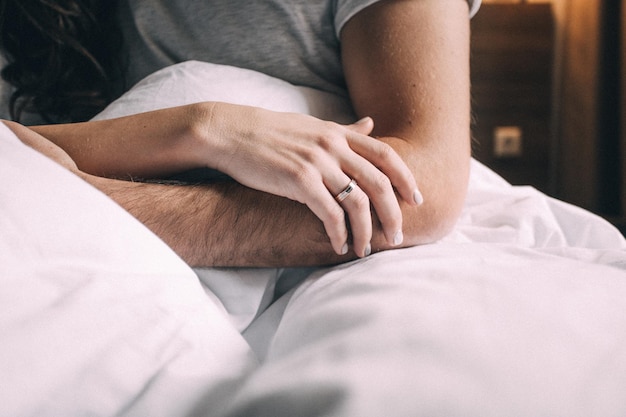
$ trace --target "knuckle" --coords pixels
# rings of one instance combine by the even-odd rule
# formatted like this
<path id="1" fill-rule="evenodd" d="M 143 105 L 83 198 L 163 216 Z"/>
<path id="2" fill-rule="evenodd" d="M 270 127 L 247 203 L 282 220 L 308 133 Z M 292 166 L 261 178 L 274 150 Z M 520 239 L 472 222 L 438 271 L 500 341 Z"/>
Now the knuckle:
<path id="1" fill-rule="evenodd" d="M 345 213 L 341 207 L 336 205 L 329 208 L 328 216 L 325 222 L 325 225 L 333 229 L 341 228 L 345 221 Z"/>
<path id="2" fill-rule="evenodd" d="M 376 151 L 378 157 L 382 160 L 388 161 L 393 159 L 396 155 L 394 149 L 388 144 L 383 142 L 379 142 Z"/>
<path id="3" fill-rule="evenodd" d="M 370 209 L 370 202 L 368 197 L 365 193 L 361 191 L 361 192 L 354 193 L 351 203 L 357 211 L 365 211 L 365 210 L 369 211 Z"/>
<path id="4" fill-rule="evenodd" d="M 299 157 L 305 162 L 315 166 L 322 166 L 334 152 L 335 144 L 336 142 L 331 134 L 327 133 L 322 130 L 322 131 L 317 132 L 309 138 L 309 142 L 304 144 L 298 149 Z"/>
<path id="5" fill-rule="evenodd" d="M 326 156 L 327 151 L 320 146 L 318 141 L 318 147 L 308 148 L 305 152 L 304 156 L 304 160 L 313 166 L 320 166 L 325 162 Z"/>
<path id="6" fill-rule="evenodd" d="M 301 166 L 292 168 L 290 174 L 293 182 L 300 188 L 305 190 L 312 186 L 316 179 L 317 175 L 317 171 L 308 165 Z"/>
<path id="7" fill-rule="evenodd" d="M 319 131 L 317 138 L 317 143 L 320 148 L 327 152 L 332 152 L 337 146 L 341 141 L 342 136 L 340 132 L 339 125 L 333 122 L 324 122 L 324 128 Z"/>
<path id="8" fill-rule="evenodd" d="M 331 153 L 336 143 L 336 139 L 332 133 L 320 133 L 316 141 L 319 148 L 326 152 Z"/>
<path id="9" fill-rule="evenodd" d="M 385 175 L 380 173 L 374 177 L 372 185 L 373 187 L 373 192 L 376 195 L 387 193 L 392 187 L 390 179 Z"/>

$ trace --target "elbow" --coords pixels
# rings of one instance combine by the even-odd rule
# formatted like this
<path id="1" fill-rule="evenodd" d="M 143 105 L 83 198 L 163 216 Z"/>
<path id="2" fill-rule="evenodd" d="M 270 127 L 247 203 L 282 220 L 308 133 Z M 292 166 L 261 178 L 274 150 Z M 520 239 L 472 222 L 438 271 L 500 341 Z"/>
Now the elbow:
<path id="1" fill-rule="evenodd" d="M 462 212 L 464 206 L 467 193 L 469 177 L 469 167 L 463 171 L 457 171 L 456 175 L 447 178 L 444 184 L 422 190 L 424 197 L 424 203 L 418 207 L 405 206 L 403 210 L 403 224 L 406 246 L 412 246 L 437 242 L 453 231 Z"/>
<path id="2" fill-rule="evenodd" d="M 428 208 L 423 211 L 423 219 L 419 221 L 408 222 L 407 229 L 409 229 L 408 235 L 412 237 L 415 245 L 420 244 L 425 244 L 437 242 L 452 232 L 461 213 L 462 205 L 455 201 L 451 201 L 444 205 L 434 205 Z"/>
<path id="3" fill-rule="evenodd" d="M 405 203 L 401 204 L 403 215 L 403 226 L 404 242 L 399 246 L 391 246 L 385 240 L 380 223 L 376 222 L 378 226 L 372 242 L 374 252 L 423 245 L 434 243 L 444 238 L 453 231 L 464 206 L 467 186 L 463 186 L 459 186 L 452 192 L 447 194 L 444 198 L 440 197 L 427 199 L 426 195 L 423 204 L 417 207 Z"/>
<path id="4" fill-rule="evenodd" d="M 439 241 L 453 231 L 462 210 L 462 203 L 456 201 L 450 201 L 446 204 L 432 204 L 428 205 L 424 204 L 424 207 L 412 216 L 405 217 L 404 233 L 405 237 L 405 244 L 408 246 L 413 246 L 433 243 Z"/>

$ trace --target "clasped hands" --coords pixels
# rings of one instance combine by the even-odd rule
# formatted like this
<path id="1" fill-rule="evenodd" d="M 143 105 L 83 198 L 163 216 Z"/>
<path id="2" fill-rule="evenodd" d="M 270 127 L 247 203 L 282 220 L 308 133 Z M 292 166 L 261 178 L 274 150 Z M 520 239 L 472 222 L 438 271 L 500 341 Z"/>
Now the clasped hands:
<path id="1" fill-rule="evenodd" d="M 357 256 L 363 257 L 371 254 L 372 224 L 372 206 L 375 211 L 388 244 L 397 247 L 403 240 L 401 208 L 394 188 L 402 199 L 410 205 L 416 206 L 422 203 L 422 196 L 411 171 L 391 146 L 368 135 L 373 131 L 374 124 L 371 118 L 365 118 L 351 125 L 343 125 L 300 114 L 275 112 L 215 102 L 207 113 L 208 130 L 218 128 L 220 141 L 211 140 L 210 162 L 209 166 L 227 174 L 241 184 L 251 188 L 292 199 L 306 205 L 322 222 L 335 252 L 341 256 L 349 251 L 347 216 L 352 237 L 352 247 Z"/>
<path id="2" fill-rule="evenodd" d="M 81 129 L 87 126 L 92 144 L 110 143 L 97 140 L 105 130 L 126 147 L 112 145 L 107 157 L 127 167 L 133 167 L 132 155 L 154 155 L 154 175 L 170 173 L 174 169 L 213 168 L 225 173 L 244 186 L 297 201 L 305 205 L 322 221 L 334 251 L 340 256 L 349 252 L 349 233 L 354 253 L 361 258 L 370 254 L 373 229 L 373 207 L 389 246 L 397 246 L 403 243 L 402 216 L 398 196 L 409 205 L 417 206 L 423 201 L 412 172 L 391 146 L 370 136 L 373 129 L 373 119 L 365 118 L 351 125 L 344 125 L 301 114 L 276 112 L 258 108 L 224 103 L 207 102 L 130 116 L 120 123 L 107 124 L 104 130 L 99 121 L 82 124 Z M 5 122 L 22 141 L 79 175 L 83 174 L 84 161 L 74 160 L 68 152 L 34 131 L 16 123 Z M 154 124 L 152 132 L 143 136 L 140 129 L 128 134 L 128 125 L 143 126 L 147 122 Z M 107 164 L 95 157 L 88 164 L 94 171 Z M 89 153 L 75 151 L 84 145 L 71 146 L 77 156 Z M 165 140 L 155 140 L 154 133 L 158 132 Z"/>

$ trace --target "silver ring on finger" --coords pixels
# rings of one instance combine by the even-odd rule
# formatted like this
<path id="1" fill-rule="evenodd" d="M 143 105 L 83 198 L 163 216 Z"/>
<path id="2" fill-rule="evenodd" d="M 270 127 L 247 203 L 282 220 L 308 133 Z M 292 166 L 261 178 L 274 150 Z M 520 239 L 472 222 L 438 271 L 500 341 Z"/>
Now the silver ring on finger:
<path id="1" fill-rule="evenodd" d="M 340 193 L 335 196 L 335 200 L 339 203 L 340 203 L 345 200 L 356 187 L 357 185 L 356 181 L 352 178 L 349 183 Z"/>

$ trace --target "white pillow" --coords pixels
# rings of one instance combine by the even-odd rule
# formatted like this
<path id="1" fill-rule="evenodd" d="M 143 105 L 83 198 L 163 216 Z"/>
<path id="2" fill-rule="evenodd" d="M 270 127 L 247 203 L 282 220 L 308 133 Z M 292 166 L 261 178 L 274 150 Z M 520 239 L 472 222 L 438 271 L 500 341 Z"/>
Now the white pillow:
<path id="1" fill-rule="evenodd" d="M 355 119 L 348 98 L 307 87 L 293 85 L 287 82 L 252 70 L 197 61 L 188 61 L 165 68 L 149 75 L 98 115 L 94 119 L 108 119 L 152 110 L 205 101 L 218 101 L 264 108 L 276 111 L 309 114 L 325 120 L 331 120 L 343 123 L 353 123 Z"/>
<path id="2" fill-rule="evenodd" d="M 115 203 L 71 173 L 20 142 L 4 124 L 0 124 L 0 379 L 0 416 L 46 415 L 51 416 L 116 415 L 165 416 L 188 413 L 190 407 L 203 401 L 212 401 L 217 408 L 228 400 L 229 386 L 238 384 L 256 363 L 247 344 L 232 325 L 220 304 L 206 295 L 193 272 L 170 248 Z"/>

